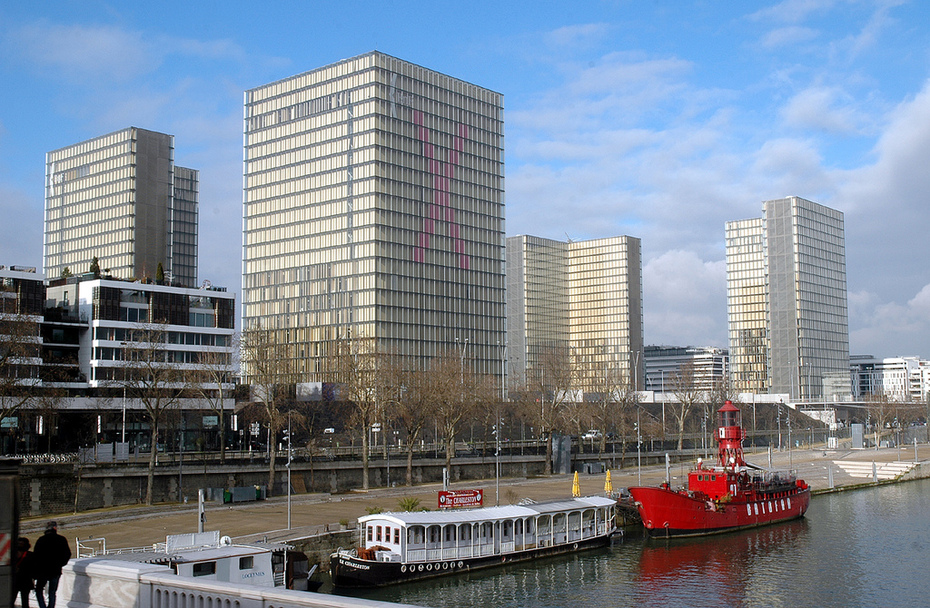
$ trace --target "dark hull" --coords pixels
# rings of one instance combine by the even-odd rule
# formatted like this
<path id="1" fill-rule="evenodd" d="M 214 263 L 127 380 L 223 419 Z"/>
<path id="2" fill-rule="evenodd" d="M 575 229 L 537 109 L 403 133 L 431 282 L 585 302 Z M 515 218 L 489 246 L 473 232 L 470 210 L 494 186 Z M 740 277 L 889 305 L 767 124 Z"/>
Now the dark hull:
<path id="1" fill-rule="evenodd" d="M 766 525 L 802 517 L 808 508 L 810 499 L 810 489 L 806 487 L 787 492 L 781 492 L 776 495 L 739 495 L 731 501 L 721 504 L 692 497 L 687 494 L 663 488 L 635 487 L 629 489 L 638 509 L 645 528 L 652 537 L 683 537 L 707 535 Z"/>
<path id="2" fill-rule="evenodd" d="M 364 560 L 345 554 L 332 554 L 331 559 L 331 572 L 334 585 L 338 587 L 377 587 L 486 568 L 499 566 L 513 562 L 529 560 L 542 557 L 570 553 L 605 546 L 610 542 L 610 535 L 586 539 L 582 541 L 497 555 L 430 562 L 420 562 L 407 564 L 399 562 L 380 562 L 372 560 Z"/>

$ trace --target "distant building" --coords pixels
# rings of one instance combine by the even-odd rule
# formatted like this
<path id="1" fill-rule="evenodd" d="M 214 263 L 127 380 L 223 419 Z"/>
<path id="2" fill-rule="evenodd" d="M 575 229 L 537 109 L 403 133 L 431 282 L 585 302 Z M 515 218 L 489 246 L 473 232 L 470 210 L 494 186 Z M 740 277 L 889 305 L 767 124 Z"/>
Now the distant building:
<path id="1" fill-rule="evenodd" d="M 739 391 L 759 393 L 786 393 L 799 400 L 830 399 L 849 396 L 849 361 L 844 219 L 840 212 L 798 197 L 763 202 L 763 218 L 726 222 L 727 301 L 730 371 L 732 387 Z"/>
<path id="2" fill-rule="evenodd" d="M 198 250 L 198 208 L 199 172 L 174 165 L 174 136 L 131 127 L 50 152 L 46 156 L 46 181 L 44 247 L 44 271 L 49 279 L 60 278 L 66 270 L 75 275 L 88 272 L 95 256 L 103 274 L 122 279 L 155 279 L 160 263 L 169 284 L 190 287 L 197 286 Z"/>
<path id="3" fill-rule="evenodd" d="M 508 355 L 509 371 L 518 382 L 539 370 L 541 357 L 550 349 L 565 349 L 576 363 L 597 370 L 614 370 L 629 382 L 641 388 L 643 384 L 643 330 L 641 241 L 636 237 L 623 236 L 576 242 L 563 242 L 532 236 L 521 235 L 507 238 L 507 271 Z"/>
<path id="4" fill-rule="evenodd" d="M 914 402 L 927 400 L 930 389 L 930 362 L 916 357 L 901 357 L 877 358 L 870 355 L 859 355 L 850 357 L 850 367 L 853 389 L 853 397 L 858 400 L 866 399 L 871 396 L 880 396 L 894 401 L 905 402 Z"/>
<path id="5" fill-rule="evenodd" d="M 147 439 L 142 402 L 127 395 L 130 374 L 139 372 L 131 357 L 153 340 L 160 342 L 151 348 L 156 366 L 169 366 L 184 373 L 173 381 L 172 387 L 188 391 L 179 406 L 181 427 L 192 431 L 188 438 L 192 442 L 216 430 L 215 405 L 205 401 L 201 391 L 218 397 L 223 390 L 223 408 L 233 412 L 235 295 L 222 288 L 192 288 L 95 278 L 90 273 L 46 282 L 33 268 L 0 267 L 0 353 L 15 347 L 15 358 L 0 357 L 0 424 L 5 431 L 0 442 L 0 454 L 35 450 L 40 435 L 56 434 L 58 448 L 75 449 L 90 438 L 120 440 L 124 434 L 133 446 Z M 96 417 L 96 429 L 89 427 L 88 416 Z"/>
<path id="6" fill-rule="evenodd" d="M 42 275 L 36 273 L 36 268 L 19 266 L 0 266 L 0 415 L 10 407 L 8 393 L 15 388 L 39 385 L 42 359 L 42 345 L 41 326 L 45 301 L 45 287 Z"/>
<path id="7" fill-rule="evenodd" d="M 646 382 L 644 390 L 665 393 L 675 392 L 676 386 L 676 379 L 681 374 L 682 366 L 688 364 L 692 366 L 695 388 L 708 392 L 712 391 L 727 379 L 728 365 L 728 353 L 726 349 L 706 347 L 648 346 L 644 349 Z"/>
<path id="8" fill-rule="evenodd" d="M 379 52 L 371 52 L 249 90 L 245 93 L 242 330 L 272 329 L 277 343 L 289 345 L 290 352 L 280 368 L 295 371 L 301 383 L 332 380 L 332 356 L 340 339 L 374 338 L 379 349 L 402 356 L 409 367 L 422 367 L 437 355 L 458 349 L 478 374 L 500 374 L 505 336 L 503 148 L 503 98 L 498 93 Z M 248 364 L 242 369 L 248 381 Z"/>

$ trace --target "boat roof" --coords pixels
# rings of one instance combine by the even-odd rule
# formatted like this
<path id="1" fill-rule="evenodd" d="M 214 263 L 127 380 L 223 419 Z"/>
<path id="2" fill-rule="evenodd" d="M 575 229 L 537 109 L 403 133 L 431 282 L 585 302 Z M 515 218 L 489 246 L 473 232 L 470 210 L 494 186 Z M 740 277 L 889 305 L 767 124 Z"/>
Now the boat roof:
<path id="1" fill-rule="evenodd" d="M 358 519 L 360 524 L 378 520 L 386 520 L 405 526 L 416 525 L 471 523 L 509 519 L 565 512 L 576 511 L 580 509 L 608 507 L 616 504 L 615 500 L 598 496 L 564 499 L 537 503 L 468 509 L 451 509 L 438 511 L 392 512 L 364 516 Z"/>

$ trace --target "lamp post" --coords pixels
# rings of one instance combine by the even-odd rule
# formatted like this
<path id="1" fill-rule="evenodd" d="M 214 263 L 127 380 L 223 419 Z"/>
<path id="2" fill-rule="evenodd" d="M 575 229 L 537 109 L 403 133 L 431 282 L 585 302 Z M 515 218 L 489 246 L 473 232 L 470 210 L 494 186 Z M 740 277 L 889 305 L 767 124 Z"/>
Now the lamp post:
<path id="1" fill-rule="evenodd" d="M 288 447 L 287 445 L 288 452 L 286 470 L 287 468 L 287 529 L 291 530 L 291 463 L 292 459 L 291 440 L 291 412 L 288 410 L 288 429 L 287 433 Z"/>

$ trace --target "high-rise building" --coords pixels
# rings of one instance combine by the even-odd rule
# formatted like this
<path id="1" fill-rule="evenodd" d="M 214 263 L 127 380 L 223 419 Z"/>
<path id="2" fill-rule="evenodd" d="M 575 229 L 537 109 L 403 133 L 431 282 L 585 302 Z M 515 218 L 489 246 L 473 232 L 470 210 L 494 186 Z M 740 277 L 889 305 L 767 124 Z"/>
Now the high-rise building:
<path id="1" fill-rule="evenodd" d="M 160 263 L 169 284 L 193 287 L 197 284 L 198 249 L 198 171 L 174 165 L 174 136 L 131 127 L 50 152 L 46 156 L 46 193 L 44 243 L 44 271 L 50 279 L 61 277 L 66 270 L 73 274 L 87 273 L 95 256 L 103 273 L 124 279 L 155 278 Z"/>
<path id="2" fill-rule="evenodd" d="M 509 371 L 516 379 L 527 378 L 540 368 L 541 359 L 550 349 L 563 349 L 578 364 L 591 370 L 614 370 L 641 389 L 644 381 L 641 240 L 635 237 L 623 236 L 568 243 L 532 236 L 521 235 L 507 238 L 507 307 L 508 317 Z"/>
<path id="3" fill-rule="evenodd" d="M 692 369 L 692 379 L 695 388 L 710 394 L 722 386 L 727 377 L 728 354 L 726 349 L 711 347 L 646 346 L 644 352 L 646 381 L 645 390 L 673 394 L 680 383 L 677 379 L 682 375 L 683 366 L 690 365 Z"/>
<path id="4" fill-rule="evenodd" d="M 794 399 L 829 399 L 850 394 L 844 219 L 841 212 L 798 197 L 790 197 L 763 202 L 763 218 L 726 222 L 726 235 L 728 324 L 731 383 L 739 391 L 786 393 Z"/>
<path id="5" fill-rule="evenodd" d="M 277 333 L 279 343 L 290 345 L 288 368 L 304 382 L 324 382 L 335 343 L 344 338 L 375 338 L 380 349 L 404 356 L 411 367 L 459 347 L 478 373 L 499 374 L 505 336 L 503 154 L 502 95 L 379 52 L 371 52 L 245 92 L 242 330 L 261 328 Z"/>

